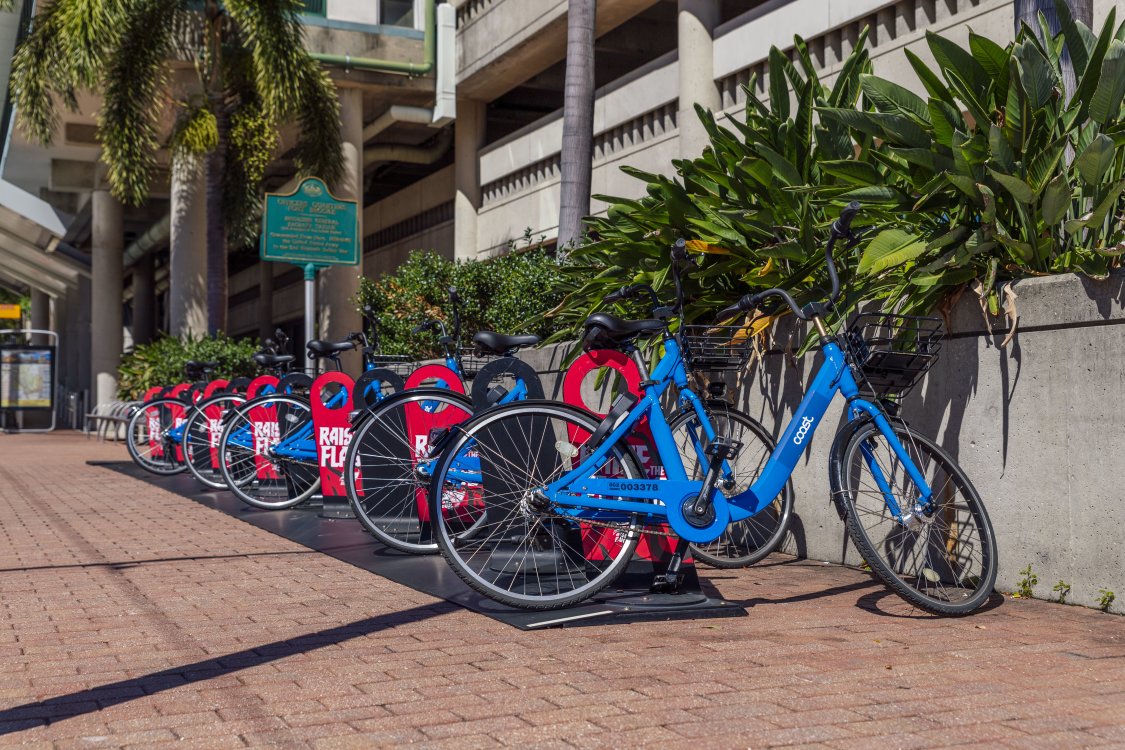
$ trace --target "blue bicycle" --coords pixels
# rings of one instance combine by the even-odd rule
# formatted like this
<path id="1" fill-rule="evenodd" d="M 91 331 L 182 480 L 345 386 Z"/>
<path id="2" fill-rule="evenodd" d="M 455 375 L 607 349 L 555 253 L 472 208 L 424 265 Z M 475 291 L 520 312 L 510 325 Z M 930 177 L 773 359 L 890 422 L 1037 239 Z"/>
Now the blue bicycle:
<path id="1" fill-rule="evenodd" d="M 351 395 L 353 401 L 361 398 L 368 403 L 376 403 L 402 387 L 402 380 L 395 372 L 381 366 L 380 357 L 370 344 L 369 332 L 373 335 L 377 324 L 366 310 L 366 331 L 351 334 L 342 341 L 313 340 L 306 344 L 309 358 L 328 361 L 330 369 L 341 371 L 340 354 L 358 348 L 364 353 L 364 371 L 350 394 L 340 387 L 327 394 L 309 394 L 312 377 L 303 373 L 291 373 L 279 382 L 277 392 L 249 400 L 226 415 L 218 447 L 218 467 L 225 485 L 241 500 L 254 507 L 271 510 L 290 508 L 311 498 L 320 487 L 320 471 L 310 398 L 322 398 L 329 409 L 345 407 Z"/>
<path id="2" fill-rule="evenodd" d="M 454 317 L 452 337 L 447 332 L 443 321 L 428 320 L 414 330 L 437 332 L 444 351 L 445 367 L 434 368 L 432 377 L 426 377 L 425 365 L 418 372 L 424 385 L 407 389 L 353 415 L 353 436 L 345 459 L 344 484 L 356 517 L 375 538 L 393 549 L 413 554 L 436 554 L 438 549 L 431 532 L 426 491 L 432 462 L 431 448 L 452 428 L 482 409 L 544 395 L 535 370 L 515 356 L 519 349 L 539 343 L 538 335 L 504 335 L 486 331 L 476 332 L 469 357 L 459 346 L 460 324 L 456 289 L 449 290 Z M 475 499 L 471 494 L 455 491 L 444 493 L 443 511 L 472 523 Z M 472 472 L 477 463 L 475 456 L 465 455 L 456 463 L 459 471 Z M 452 388 L 441 375 L 458 377 L 460 388 L 471 382 L 468 395 Z M 490 359 L 479 368 L 464 366 L 470 356 L 475 362 Z"/>
<path id="3" fill-rule="evenodd" d="M 674 590 L 680 576 L 680 563 L 690 544 L 717 540 L 731 523 L 751 518 L 768 507 L 789 480 L 837 392 L 846 399 L 847 422 L 835 435 L 829 467 L 831 495 L 855 545 L 873 573 L 893 591 L 923 610 L 942 615 L 966 615 L 981 606 L 991 594 L 997 571 L 997 548 L 987 512 L 972 483 L 950 455 L 899 419 L 880 393 L 914 384 L 936 359 L 941 330 L 935 320 L 880 315 L 873 334 L 870 320 L 833 334 L 825 322 L 841 292 L 832 252 L 841 239 L 851 248 L 859 241 L 849 227 L 860 206 L 851 203 L 833 226 L 825 254 L 832 290 L 828 300 L 800 307 L 784 289 L 770 289 L 745 297 L 721 313 L 720 321 L 758 310 L 767 299 L 778 298 L 819 334 L 822 364 L 758 477 L 745 489 L 737 488 L 730 465 L 743 446 L 717 433 L 699 398 L 688 397 L 706 434 L 704 478 L 690 479 L 660 402 L 673 385 L 682 395 L 690 393 L 682 342 L 665 320 L 625 320 L 599 312 L 586 320 L 585 342 L 630 351 L 645 377 L 645 395 L 599 422 L 580 410 L 553 401 L 525 401 L 487 411 L 457 427 L 436 464 L 428 496 L 437 544 L 455 572 L 477 591 L 507 605 L 535 609 L 558 608 L 588 599 L 623 572 L 642 532 L 667 525 L 679 539 L 670 566 L 653 581 L 655 590 Z M 479 458 L 481 476 L 475 490 L 482 516 L 469 528 L 445 520 L 440 507 L 445 488 L 465 485 L 456 461 L 471 452 Z M 645 419 L 665 473 L 663 477 L 644 476 L 627 438 Z M 663 352 L 650 375 L 634 344 L 639 337 L 661 335 Z M 614 528 L 618 544 L 591 556 L 591 530 Z M 681 240 L 673 249 L 673 262 L 687 256 Z"/>

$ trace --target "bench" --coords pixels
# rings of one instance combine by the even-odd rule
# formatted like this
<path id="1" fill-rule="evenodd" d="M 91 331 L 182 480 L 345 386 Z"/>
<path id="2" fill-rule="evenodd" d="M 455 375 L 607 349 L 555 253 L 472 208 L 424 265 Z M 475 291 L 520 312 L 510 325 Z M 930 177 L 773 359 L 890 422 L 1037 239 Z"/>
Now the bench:
<path id="1" fill-rule="evenodd" d="M 141 403 L 136 401 L 112 401 L 96 405 L 93 411 L 85 415 L 84 430 L 88 439 L 91 433 L 95 433 L 99 442 L 111 438 L 115 443 L 119 440 L 134 410 Z"/>

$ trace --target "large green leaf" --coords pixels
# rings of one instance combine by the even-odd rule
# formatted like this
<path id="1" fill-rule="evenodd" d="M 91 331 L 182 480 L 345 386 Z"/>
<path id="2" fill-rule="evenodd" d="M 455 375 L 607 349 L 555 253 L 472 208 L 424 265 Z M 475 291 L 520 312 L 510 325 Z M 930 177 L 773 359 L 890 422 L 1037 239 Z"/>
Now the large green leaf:
<path id="1" fill-rule="evenodd" d="M 900 229 L 887 229 L 879 233 L 868 245 L 861 258 L 857 271 L 861 275 L 873 275 L 915 259 L 926 251 L 926 244 L 922 238 Z"/>
<path id="2" fill-rule="evenodd" d="M 777 47 L 771 47 L 768 60 L 769 70 L 768 82 L 769 86 L 769 101 L 771 112 L 782 119 L 787 119 L 790 114 L 790 94 L 785 72 L 786 68 L 792 65 Z"/>
<path id="3" fill-rule="evenodd" d="M 1078 157 L 1075 161 L 1075 166 L 1085 182 L 1092 185 L 1100 184 L 1105 177 L 1115 158 L 1114 140 L 1104 134 L 1098 134 Z"/>
<path id="4" fill-rule="evenodd" d="M 968 89 L 978 101 L 983 100 L 991 84 L 991 80 L 983 67 L 971 54 L 950 40 L 927 30 L 926 36 L 928 44 L 939 66 L 948 76 L 953 72 L 968 85 Z"/>
<path id="5" fill-rule="evenodd" d="M 1060 174 L 1048 183 L 1044 189 L 1040 209 L 1040 215 L 1049 229 L 1061 222 L 1069 208 L 1072 197 L 1072 191 L 1065 174 Z"/>
<path id="6" fill-rule="evenodd" d="M 1016 45 L 1013 50 L 1013 56 L 1017 63 L 1017 69 L 1019 73 L 1019 82 L 1032 110 L 1037 110 L 1043 107 L 1050 100 L 1057 82 L 1051 65 L 1035 45 L 1028 43 Z"/>
<path id="7" fill-rule="evenodd" d="M 937 74 L 931 69 L 915 54 L 908 49 L 904 49 L 904 53 L 914 71 L 919 78 L 930 97 L 941 101 L 950 106 L 954 106 L 955 102 L 952 94 L 949 89 Z"/>
<path id="8" fill-rule="evenodd" d="M 1010 49 L 1005 48 L 993 41 L 970 31 L 969 36 L 969 42 L 971 54 L 981 65 L 988 76 L 993 82 L 993 89 L 998 92 L 1006 92 L 1009 82 L 1009 63 L 1011 56 Z"/>
<path id="9" fill-rule="evenodd" d="M 819 165 L 821 170 L 855 185 L 879 185 L 883 183 L 883 177 L 875 167 L 869 163 L 855 159 L 839 160 L 821 161 Z"/>
<path id="10" fill-rule="evenodd" d="M 1024 204 L 1029 204 L 1033 202 L 1035 198 L 1035 193 L 1027 183 L 1021 179 L 1012 175 L 1005 174 L 989 168 L 988 171 L 1007 191 L 1017 201 Z"/>
<path id="11" fill-rule="evenodd" d="M 893 82 L 871 75 L 864 75 L 860 77 L 862 90 L 875 106 L 882 112 L 910 117 L 923 124 L 928 123 L 929 113 L 927 103 L 911 91 Z"/>
<path id="12" fill-rule="evenodd" d="M 1125 44 L 1115 39 L 1109 46 L 1102 63 L 1100 80 L 1090 102 L 1090 118 L 1103 124 L 1119 118 L 1122 99 L 1125 95 Z"/>

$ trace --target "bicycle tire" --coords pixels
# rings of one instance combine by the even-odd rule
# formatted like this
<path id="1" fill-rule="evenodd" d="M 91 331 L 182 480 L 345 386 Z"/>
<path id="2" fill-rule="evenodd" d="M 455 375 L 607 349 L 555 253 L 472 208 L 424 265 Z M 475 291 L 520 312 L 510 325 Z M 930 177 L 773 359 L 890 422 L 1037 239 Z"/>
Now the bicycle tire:
<path id="1" fill-rule="evenodd" d="M 586 411 L 558 402 L 529 400 L 487 410 L 460 426 L 439 457 L 429 490 L 430 513 L 439 550 L 458 575 L 473 589 L 505 605 L 534 610 L 558 609 L 587 599 L 611 583 L 625 570 L 637 546 L 642 526 L 637 514 L 630 514 L 624 523 L 627 530 L 607 545 L 600 539 L 591 547 L 590 525 L 557 519 L 549 510 L 534 510 L 532 489 L 546 483 L 582 453 L 580 444 L 596 430 L 599 421 Z M 470 519 L 468 535 L 465 520 L 444 512 L 443 499 L 449 491 L 478 492 L 480 518 Z M 449 479 L 451 466 L 463 455 L 470 440 L 479 459 L 480 483 L 475 489 L 462 480 Z M 645 476 L 633 453 L 623 442 L 614 447 L 610 457 L 625 479 Z M 518 488 L 516 473 L 522 465 L 532 472 L 525 488 Z M 487 556 L 473 563 L 477 551 L 493 545 Z M 514 446 L 508 442 L 518 434 L 527 444 Z M 540 590 L 528 594 L 533 577 Z M 499 582 L 510 579 L 512 583 L 506 588 Z M 507 456 L 519 456 L 518 462 L 510 461 Z"/>
<path id="2" fill-rule="evenodd" d="M 131 415 L 126 428 L 126 446 L 130 456 L 138 466 L 156 475 L 165 476 L 175 475 L 186 470 L 186 464 L 178 458 L 176 449 L 178 444 L 167 437 L 167 431 L 172 428 L 172 408 L 191 409 L 189 405 L 176 398 L 159 398 L 141 405 Z M 155 430 L 159 432 L 159 436 L 154 442 L 152 434 Z"/>
<path id="3" fill-rule="evenodd" d="M 242 501 L 254 507 L 267 510 L 279 510 L 293 507 L 309 499 L 320 487 L 319 467 L 315 463 L 273 455 L 270 449 L 311 422 L 311 409 L 307 400 L 295 396 L 275 393 L 253 399 L 236 410 L 224 427 L 219 447 L 219 463 L 225 485 Z M 260 439 L 253 437 L 253 421 L 251 409 L 277 409 L 278 435 Z M 246 436 L 248 430 L 253 444 L 249 446 L 234 437 L 238 435 Z"/>
<path id="4" fill-rule="evenodd" d="M 760 561 L 778 548 L 787 533 L 794 501 L 793 483 L 789 481 L 773 502 L 753 517 L 730 524 L 719 539 L 707 544 L 691 544 L 691 552 L 694 559 L 712 567 L 727 569 L 747 567 Z M 740 452 L 733 460 L 736 485 L 723 491 L 728 497 L 742 492 L 756 480 L 776 445 L 771 435 L 759 421 L 723 401 L 713 400 L 706 403 L 706 409 L 718 434 L 743 443 Z M 703 479 L 697 460 L 694 464 L 689 461 L 697 456 L 693 444 L 680 443 L 680 432 L 690 439 L 687 429 L 697 418 L 694 410 L 687 410 L 672 419 L 670 428 L 679 446 L 690 479 Z"/>
<path id="5" fill-rule="evenodd" d="M 884 441 L 885 458 L 880 462 L 879 439 L 886 440 L 872 419 L 863 419 L 842 427 L 833 444 L 829 465 L 831 493 L 855 546 L 875 576 L 900 597 L 923 610 L 942 616 L 965 616 L 982 606 L 992 594 L 998 569 L 995 535 L 985 507 L 968 477 L 952 457 L 928 437 L 914 432 L 901 420 L 892 420 L 891 427 L 930 486 L 940 508 L 927 517 L 923 514 L 917 525 L 909 529 L 892 516 L 877 484 L 864 491 L 856 476 L 874 460 L 884 476 L 911 482 L 904 471 L 896 470 L 897 457 Z M 879 512 L 857 506 L 859 496 L 872 495 L 871 503 Z M 964 533 L 971 520 L 979 535 L 974 541 Z M 902 507 L 913 508 L 914 499 L 895 498 Z M 906 569 L 913 558 L 921 564 L 910 573 Z M 879 520 L 888 531 L 871 533 Z M 961 498 L 960 503 L 950 499 L 955 490 Z M 971 567 L 975 553 L 979 553 L 978 565 Z M 921 540 L 921 558 L 914 552 Z M 915 498 L 916 490 L 904 496 Z M 863 447 L 873 458 L 864 457 Z M 888 486 L 898 489 L 889 479 Z"/>
<path id="6" fill-rule="evenodd" d="M 231 393 L 223 393 L 196 404 L 184 425 L 184 456 L 187 469 L 198 482 L 211 489 L 228 489 L 217 462 L 218 445 L 221 434 L 221 424 L 216 437 L 216 425 L 209 424 L 210 417 L 206 413 L 206 409 L 218 405 L 227 403 L 222 412 L 221 420 L 231 408 L 236 408 L 245 402 L 244 397 Z M 212 449 L 215 449 L 216 460 L 212 461 Z"/>
<path id="7" fill-rule="evenodd" d="M 433 415 L 438 412 L 434 405 L 441 405 L 442 409 L 458 409 L 462 415 L 461 423 L 472 415 L 472 401 L 466 396 L 447 389 L 419 388 L 396 394 L 373 406 L 353 435 L 345 459 L 344 483 L 347 495 L 358 520 L 377 540 L 391 548 L 412 554 L 438 554 L 438 546 L 420 509 L 426 506 L 430 481 L 416 472 L 418 445 L 410 438 L 409 423 L 418 413 L 414 409 Z"/>

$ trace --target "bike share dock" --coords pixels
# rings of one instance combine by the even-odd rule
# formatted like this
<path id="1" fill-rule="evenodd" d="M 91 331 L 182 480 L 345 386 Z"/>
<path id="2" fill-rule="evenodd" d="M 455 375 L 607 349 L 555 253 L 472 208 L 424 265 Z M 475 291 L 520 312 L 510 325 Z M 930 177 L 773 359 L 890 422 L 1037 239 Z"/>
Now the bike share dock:
<path id="1" fill-rule="evenodd" d="M 335 520 L 322 517 L 320 503 L 309 503 L 289 510 L 265 511 L 250 508 L 228 492 L 209 492 L 185 474 L 162 478 L 148 473 L 131 462 L 90 462 L 95 466 L 110 469 L 189 499 L 287 539 L 416 590 L 456 604 L 523 630 L 612 622 L 746 616 L 744 608 L 706 592 L 706 584 L 700 581 L 693 565 L 684 564 L 682 594 L 650 594 L 648 588 L 654 573 L 653 564 L 635 559 L 616 584 L 586 603 L 557 610 L 538 612 L 509 608 L 469 590 L 440 555 L 418 556 L 393 551 L 375 542 L 355 520 Z"/>

